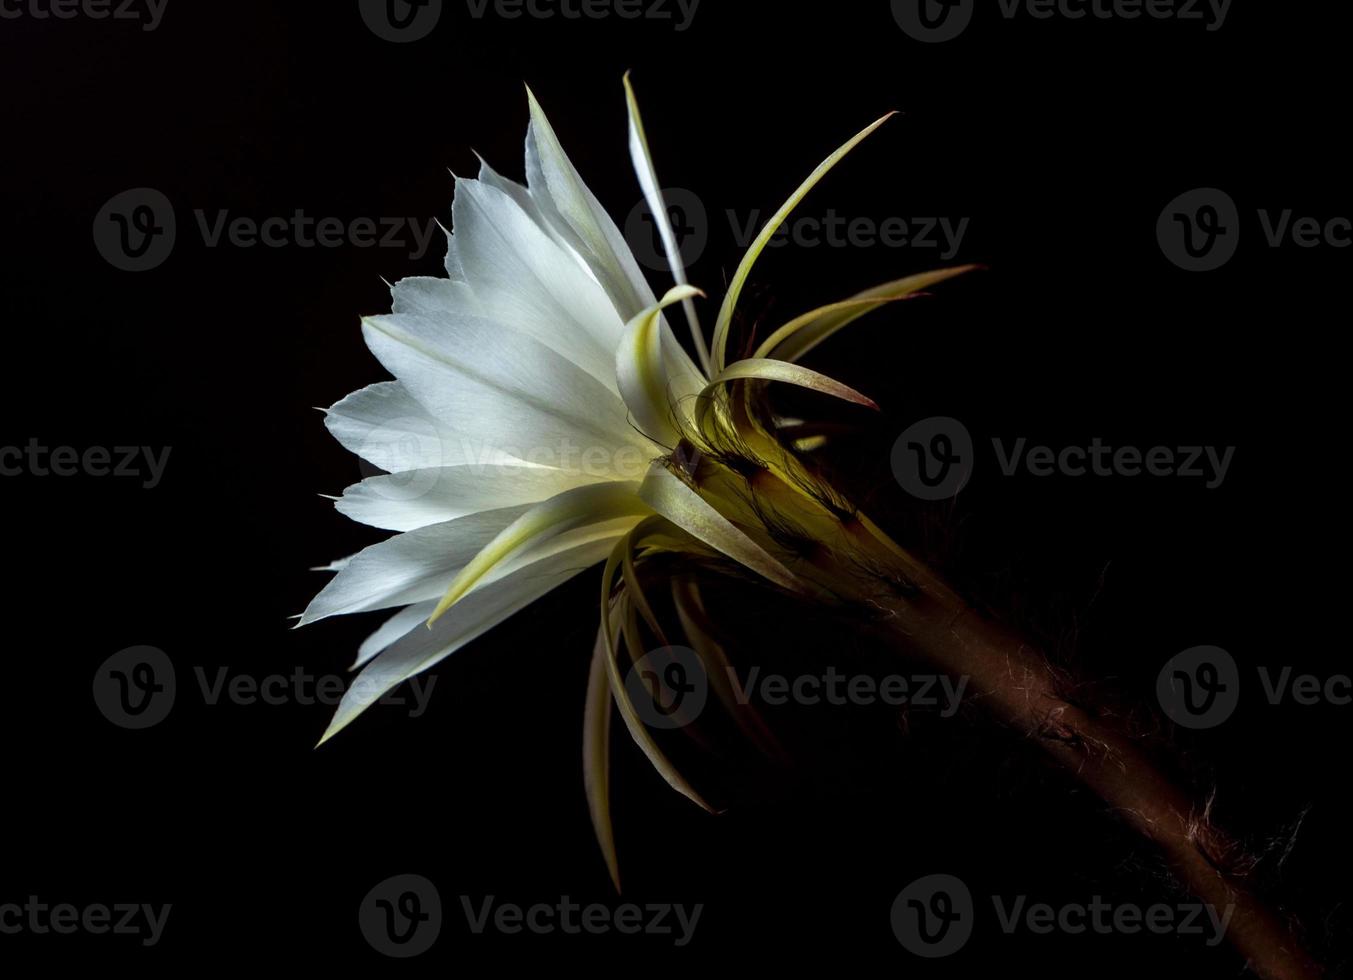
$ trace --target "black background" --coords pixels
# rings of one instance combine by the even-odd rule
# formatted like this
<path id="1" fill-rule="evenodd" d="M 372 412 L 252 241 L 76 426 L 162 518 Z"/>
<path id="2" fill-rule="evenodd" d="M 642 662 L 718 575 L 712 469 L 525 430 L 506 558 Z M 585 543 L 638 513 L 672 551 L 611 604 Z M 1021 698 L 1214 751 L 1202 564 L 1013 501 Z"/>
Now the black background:
<path id="1" fill-rule="evenodd" d="M 771 211 L 830 150 L 885 110 L 903 110 L 814 193 L 805 214 L 971 217 L 959 258 L 990 269 L 854 328 L 813 362 L 878 399 L 886 416 L 850 446 L 881 510 L 969 589 L 1081 671 L 1149 704 L 1160 665 L 1187 646 L 1221 644 L 1243 664 L 1347 674 L 1344 604 L 1344 250 L 1266 247 L 1255 209 L 1347 217 L 1346 10 L 1238 3 L 1219 32 L 1179 21 L 1004 20 L 985 2 L 962 39 L 923 46 L 900 32 L 886 2 L 816 5 L 705 0 L 687 32 L 660 22 L 473 19 L 455 2 L 427 40 L 390 45 L 366 29 L 353 2 L 171 0 L 157 32 L 117 22 L 0 20 L 5 253 L 0 445 L 172 446 L 165 481 L 0 477 L 5 533 L 4 849 L 0 901 L 173 903 L 164 940 L 148 951 L 127 937 L 0 936 L 0 962 L 92 955 L 150 973 L 213 964 L 426 971 L 540 967 L 632 972 L 723 967 L 879 969 L 923 976 L 998 973 L 1233 976 L 1242 966 L 1230 951 L 1167 936 L 1003 936 L 986 904 L 974 941 L 952 960 L 917 961 L 892 938 L 887 911 L 900 888 L 925 873 L 958 874 L 978 896 L 1027 894 L 1031 901 L 1156 901 L 1170 894 L 1144 849 L 1033 750 L 973 719 L 921 726 L 882 752 L 851 747 L 715 820 L 674 795 L 617 739 L 616 814 L 627 900 L 705 903 L 694 943 L 679 950 L 660 937 L 472 936 L 458 896 L 615 902 L 588 824 L 579 764 L 582 701 L 595 618 L 594 575 L 581 577 L 441 665 L 426 716 L 378 708 L 318 752 L 327 706 L 205 705 L 192 668 L 251 676 L 342 672 L 377 617 L 287 629 L 323 579 L 308 570 L 380 539 L 319 499 L 365 476 L 312 410 L 384 376 L 361 344 L 357 316 L 389 309 L 385 279 L 440 271 L 441 241 L 419 262 L 398 249 L 205 248 L 192 213 L 448 218 L 454 172 L 472 174 L 476 151 L 518 179 L 529 82 L 582 174 L 621 221 L 639 197 L 626 152 L 621 74 L 632 68 L 663 182 L 697 190 L 715 219 L 691 280 L 717 295 L 740 255 L 722 212 Z M 1285 862 L 1259 876 L 1333 966 L 1348 956 L 1347 707 L 1271 707 L 1253 696 L 1225 726 L 1176 739 L 1223 822 L 1261 844 L 1306 815 Z M 922 509 L 887 484 L 887 448 L 909 422 L 936 414 L 961 418 L 979 441 L 1237 446 L 1228 481 L 1001 478 L 989 456 L 957 506 Z M 932 250 L 775 249 L 759 267 L 748 310 L 770 321 L 941 261 Z M 433 951 L 404 964 L 372 952 L 356 927 L 357 903 L 378 880 L 411 871 L 438 883 L 448 920 Z M 1165 202 L 1199 185 L 1227 189 L 1245 217 L 1238 257 L 1217 273 L 1185 274 L 1162 257 L 1154 227 Z M 136 643 L 163 648 L 176 664 L 180 694 L 168 721 L 144 733 L 114 728 L 94 708 L 90 679 L 105 657 Z M 95 251 L 90 224 L 107 199 L 133 186 L 161 189 L 179 214 L 178 247 L 161 268 L 119 273 Z M 828 627 L 800 610 L 802 654 Z"/>

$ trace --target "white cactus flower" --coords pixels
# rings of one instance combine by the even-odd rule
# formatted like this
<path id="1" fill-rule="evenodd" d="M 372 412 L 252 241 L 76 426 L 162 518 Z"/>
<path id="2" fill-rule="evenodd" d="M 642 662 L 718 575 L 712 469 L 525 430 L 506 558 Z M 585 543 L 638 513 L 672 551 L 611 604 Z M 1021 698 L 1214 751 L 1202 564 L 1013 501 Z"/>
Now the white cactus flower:
<path id="1" fill-rule="evenodd" d="M 734 485 L 748 474 L 720 464 L 733 446 L 790 497 L 815 500 L 812 480 L 778 444 L 773 422 L 756 410 L 755 395 L 768 382 L 791 383 L 874 408 L 860 393 L 793 362 L 859 316 L 966 270 L 954 269 L 903 279 L 805 314 L 775 331 L 744 360 L 727 361 L 729 333 L 741 291 L 759 255 L 799 201 L 834 165 L 888 117 L 877 121 L 829 156 L 767 224 L 740 265 L 723 300 L 710 346 L 705 343 L 679 254 L 628 78 L 631 159 L 667 252 L 675 284 L 659 301 L 619 231 L 570 162 L 533 95 L 526 141 L 526 186 L 482 166 L 478 179 L 456 179 L 446 279 L 410 278 L 393 286 L 393 313 L 364 319 L 362 332 L 372 353 L 395 378 L 357 391 L 329 409 L 325 423 L 341 444 L 384 472 L 349 488 L 336 503 L 342 514 L 399 534 L 329 568 L 337 573 L 300 618 L 303 626 L 339 614 L 398 609 L 359 649 L 361 671 L 321 741 L 329 739 L 394 686 L 429 668 L 565 581 L 608 559 L 588 715 L 594 722 L 608 692 L 614 695 L 632 735 L 671 784 L 699 802 L 695 793 L 665 762 L 620 690 L 613 655 L 625 613 L 611 602 L 614 578 L 640 548 L 669 548 L 728 558 L 781 587 L 809 593 L 819 586 L 803 578 Z M 679 304 L 689 325 L 695 357 L 688 356 L 667 323 L 665 312 Z M 594 817 L 605 808 L 605 790 L 589 767 Z M 614 875 L 609 828 L 597 828 Z M 822 536 L 841 535 L 828 508 Z"/>

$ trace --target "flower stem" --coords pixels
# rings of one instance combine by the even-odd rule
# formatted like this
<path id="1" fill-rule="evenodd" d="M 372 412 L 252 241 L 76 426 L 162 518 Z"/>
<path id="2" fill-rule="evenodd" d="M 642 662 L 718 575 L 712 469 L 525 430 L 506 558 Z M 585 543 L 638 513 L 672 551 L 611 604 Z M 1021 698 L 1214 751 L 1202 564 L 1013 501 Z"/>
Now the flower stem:
<path id="1" fill-rule="evenodd" d="M 1220 912 L 1233 909 L 1227 936 L 1258 976 L 1271 980 L 1303 980 L 1320 976 L 1321 971 L 1282 922 L 1221 866 L 1220 856 L 1230 852 L 1233 844 L 1200 815 L 1204 812 L 1153 765 L 1130 735 L 1061 697 L 1056 673 L 1037 651 L 982 615 L 921 564 L 893 546 L 892 563 L 903 562 L 908 596 L 870 599 L 884 611 L 884 625 L 912 651 L 948 672 L 968 677 L 971 688 L 1000 719 L 1039 744 L 1161 850 L 1176 876 L 1195 896 Z"/>

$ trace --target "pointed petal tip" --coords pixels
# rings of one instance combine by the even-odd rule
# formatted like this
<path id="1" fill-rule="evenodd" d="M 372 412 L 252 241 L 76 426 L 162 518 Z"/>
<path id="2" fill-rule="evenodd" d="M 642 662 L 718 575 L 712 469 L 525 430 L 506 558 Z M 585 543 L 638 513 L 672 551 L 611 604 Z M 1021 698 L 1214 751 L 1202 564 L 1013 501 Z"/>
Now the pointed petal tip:
<path id="1" fill-rule="evenodd" d="M 707 299 L 707 294 L 697 287 L 686 284 L 682 284 L 673 287 L 664 295 L 659 305 L 663 308 L 677 302 L 696 297 Z"/>
<path id="2" fill-rule="evenodd" d="M 900 114 L 900 110 L 890 110 L 867 127 L 864 131 L 865 136 L 870 134 L 881 127 L 888 122 L 895 116 Z"/>

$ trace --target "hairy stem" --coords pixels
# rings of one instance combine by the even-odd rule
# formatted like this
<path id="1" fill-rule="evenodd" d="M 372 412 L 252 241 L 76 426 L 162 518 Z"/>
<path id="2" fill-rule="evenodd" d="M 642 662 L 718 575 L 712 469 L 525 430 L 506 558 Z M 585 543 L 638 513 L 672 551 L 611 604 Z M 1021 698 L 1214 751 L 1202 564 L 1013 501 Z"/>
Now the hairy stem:
<path id="1" fill-rule="evenodd" d="M 1199 816 L 1204 810 L 1160 773 L 1128 734 L 1065 700 L 1058 692 L 1057 676 L 1039 652 L 979 614 L 922 565 L 895 549 L 890 556 L 893 566 L 901 565 L 909 586 L 906 597 L 873 597 L 869 601 L 882 609 L 887 630 L 902 638 L 907 647 L 946 671 L 969 677 L 970 686 L 1000 719 L 1037 742 L 1162 851 L 1174 873 L 1197 898 L 1219 910 L 1234 909 L 1227 936 L 1257 974 L 1269 980 L 1303 980 L 1320 976 L 1321 971 L 1283 924 L 1213 858 L 1230 852 L 1231 842 Z"/>

